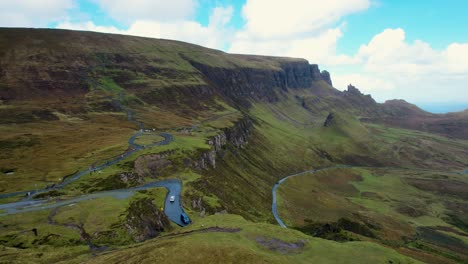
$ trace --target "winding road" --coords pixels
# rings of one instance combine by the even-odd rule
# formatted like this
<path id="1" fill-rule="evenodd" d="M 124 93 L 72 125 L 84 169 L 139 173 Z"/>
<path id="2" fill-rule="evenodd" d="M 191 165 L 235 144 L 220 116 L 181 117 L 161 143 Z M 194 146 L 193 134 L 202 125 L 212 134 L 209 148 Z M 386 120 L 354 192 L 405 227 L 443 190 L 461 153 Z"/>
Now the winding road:
<path id="1" fill-rule="evenodd" d="M 164 212 L 171 221 L 181 226 L 186 226 L 180 219 L 181 214 L 184 212 L 180 203 L 180 197 L 182 186 L 180 181 L 176 179 L 168 179 L 155 182 L 153 182 L 140 186 L 131 188 L 114 190 L 93 193 L 80 196 L 71 199 L 52 202 L 46 199 L 30 200 L 24 200 L 0 205 L 0 210 L 4 211 L 0 215 L 0 216 L 34 211 L 47 209 L 51 209 L 73 204 L 78 202 L 100 198 L 107 197 L 112 197 L 118 199 L 125 199 L 130 197 L 137 191 L 146 190 L 151 188 L 162 187 L 169 189 L 165 201 Z M 175 201 L 173 202 L 168 201 L 170 196 L 175 196 Z"/>
<path id="2" fill-rule="evenodd" d="M 317 169 L 309 170 L 290 175 L 286 176 L 282 178 L 273 186 L 272 191 L 272 212 L 276 220 L 281 227 L 286 228 L 288 228 L 287 227 L 281 219 L 278 213 L 277 204 L 276 191 L 277 189 L 280 185 L 282 183 L 289 178 L 297 176 L 300 176 L 309 173 L 313 173 L 321 171 L 339 168 L 348 168 L 352 166 L 343 165 L 339 165 L 337 166 L 329 167 L 321 169 Z"/>
<path id="3" fill-rule="evenodd" d="M 360 166 L 340 165 L 336 165 L 338 166 L 326 167 L 327 168 L 309 170 L 290 175 L 286 176 L 282 178 L 273 186 L 272 191 L 272 214 L 274 215 L 275 219 L 280 226 L 284 228 L 288 228 L 287 227 L 281 219 L 278 213 L 277 204 L 277 198 L 276 193 L 277 189 L 283 182 L 289 178 L 297 176 L 299 176 L 310 173 L 314 173 L 327 170 L 342 168 L 380 168 L 378 167 L 364 167 Z M 468 174 L 468 170 L 464 170 L 466 171 L 458 172 L 449 172 L 447 173 L 460 174 Z M 421 170 L 426 171 L 425 169 L 421 169 Z M 403 168 L 399 168 L 397 169 L 401 169 Z"/>
<path id="4" fill-rule="evenodd" d="M 80 196 L 67 200 L 59 200 L 54 202 L 44 199 L 33 199 L 34 195 L 56 189 L 60 189 L 73 182 L 79 179 L 86 174 L 104 169 L 121 161 L 136 152 L 146 148 L 165 145 L 169 144 L 174 140 L 173 135 L 164 132 L 159 134 L 164 140 L 147 145 L 140 145 L 135 142 L 136 138 L 143 135 L 145 128 L 143 124 L 135 119 L 132 111 L 124 108 L 118 101 L 119 108 L 126 112 L 128 120 L 138 126 L 139 130 L 128 139 L 129 148 L 126 152 L 101 164 L 76 173 L 66 178 L 60 183 L 53 186 L 42 189 L 0 194 L 0 199 L 13 197 L 22 195 L 25 196 L 22 200 L 10 203 L 0 204 L 0 216 L 60 207 L 82 201 L 105 197 L 113 197 L 119 199 L 124 199 L 130 197 L 137 191 L 158 187 L 165 187 L 168 191 L 165 201 L 164 212 L 171 221 L 181 226 L 185 226 L 180 217 L 183 212 L 180 200 L 182 185 L 180 181 L 176 179 L 170 179 L 153 182 L 137 187 L 99 192 Z M 272 212 L 276 220 L 281 227 L 287 228 L 278 213 L 276 192 L 281 183 L 289 178 L 315 172 L 339 168 L 351 168 L 357 166 L 340 165 L 319 169 L 308 170 L 283 177 L 272 187 Z M 213 117 L 201 122 L 201 123 L 214 120 L 227 115 L 234 114 L 230 112 L 222 115 Z M 468 174 L 468 170 L 462 171 L 454 174 Z M 175 196 L 175 202 L 170 202 L 169 196 Z"/>
<path id="5" fill-rule="evenodd" d="M 127 151 L 116 157 L 106 161 L 99 165 L 90 167 L 65 178 L 61 183 L 41 189 L 0 194 L 0 199 L 18 196 L 26 196 L 19 201 L 5 204 L 0 204 L 0 216 L 34 211 L 47 209 L 51 209 L 73 204 L 82 201 L 105 197 L 113 197 L 119 199 L 124 199 L 130 197 L 137 191 L 158 187 L 165 187 L 168 191 L 165 201 L 164 212 L 170 220 L 180 226 L 187 226 L 180 219 L 181 215 L 184 211 L 181 205 L 180 199 L 181 195 L 182 183 L 176 179 L 170 179 L 153 182 L 137 187 L 106 191 L 87 194 L 66 200 L 58 200 L 54 202 L 44 199 L 33 199 L 35 195 L 57 189 L 61 189 L 67 185 L 79 179 L 86 174 L 104 169 L 121 161 L 134 153 L 146 148 L 165 145 L 169 144 L 174 140 L 173 135 L 165 132 L 158 134 L 164 138 L 162 141 L 153 143 L 148 145 L 140 145 L 134 142 L 139 136 L 143 135 L 145 128 L 143 124 L 134 118 L 134 114 L 131 110 L 125 109 L 119 101 L 115 101 L 119 108 L 126 113 L 128 120 L 137 126 L 140 129 L 130 137 L 128 141 L 129 147 Z M 200 124 L 214 120 L 229 115 L 236 113 L 234 112 L 227 113 L 212 117 L 200 122 Z M 175 197 L 174 202 L 170 202 L 170 195 Z"/>
<path id="6" fill-rule="evenodd" d="M 25 196 L 22 200 L 10 203 L 0 204 L 0 216 L 46 209 L 55 208 L 75 203 L 81 201 L 105 197 L 112 197 L 120 199 L 128 198 L 137 191 L 158 187 L 164 187 L 169 190 L 165 200 L 164 212 L 171 221 L 181 226 L 187 225 L 181 221 L 180 216 L 184 212 L 181 206 L 180 199 L 182 186 L 180 181 L 176 179 L 171 179 L 153 182 L 140 186 L 131 188 L 107 191 L 88 194 L 67 200 L 58 201 L 51 203 L 47 200 L 43 199 L 32 199 L 35 195 L 53 190 L 61 189 L 67 185 L 79 179 L 86 174 L 104 169 L 121 161 L 134 153 L 146 148 L 170 144 L 174 139 L 172 134 L 162 132 L 159 135 L 165 138 L 161 141 L 146 145 L 140 145 L 135 142 L 136 138 L 143 135 L 145 128 L 143 124 L 135 119 L 133 111 L 124 109 L 119 102 L 119 107 L 127 113 L 128 120 L 138 126 L 139 130 L 128 139 L 129 148 L 127 151 L 118 156 L 106 161 L 99 165 L 90 167 L 65 178 L 61 183 L 41 189 L 0 194 L 0 199 L 13 197 L 22 195 Z M 175 202 L 169 202 L 169 196 L 175 196 Z"/>

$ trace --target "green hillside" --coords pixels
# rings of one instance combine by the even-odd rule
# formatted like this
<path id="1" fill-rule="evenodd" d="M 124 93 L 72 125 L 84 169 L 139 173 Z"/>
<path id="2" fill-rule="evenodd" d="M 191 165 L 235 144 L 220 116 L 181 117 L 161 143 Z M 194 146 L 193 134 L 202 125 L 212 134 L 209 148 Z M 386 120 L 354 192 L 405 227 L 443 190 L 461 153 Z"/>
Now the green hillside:
<path id="1" fill-rule="evenodd" d="M 463 130 L 467 121 L 464 114 L 434 115 L 408 106 L 403 102 L 380 104 L 351 86 L 344 92 L 334 89 L 328 73 L 302 59 L 229 54 L 182 42 L 86 32 L 58 30 L 0 29 L 0 206 L 13 202 L 47 200 L 29 212 L 13 213 L 0 207 L 0 262 L 48 263 L 55 262 L 137 263 L 158 261 L 171 263 L 188 259 L 196 263 L 257 263 L 261 260 L 270 263 L 453 263 L 467 261 L 468 182 L 465 175 L 457 173 L 468 168 L 468 142 Z M 170 222 L 164 212 L 167 190 L 160 187 L 116 194 L 112 192 L 177 178 L 182 184 L 181 206 L 193 221 L 191 225 L 180 227 Z M 318 168 L 330 169 L 287 179 L 278 189 L 279 214 L 289 229 L 279 227 L 272 213 L 272 188 L 283 176 Z M 61 201 L 65 206 L 53 206 Z"/>

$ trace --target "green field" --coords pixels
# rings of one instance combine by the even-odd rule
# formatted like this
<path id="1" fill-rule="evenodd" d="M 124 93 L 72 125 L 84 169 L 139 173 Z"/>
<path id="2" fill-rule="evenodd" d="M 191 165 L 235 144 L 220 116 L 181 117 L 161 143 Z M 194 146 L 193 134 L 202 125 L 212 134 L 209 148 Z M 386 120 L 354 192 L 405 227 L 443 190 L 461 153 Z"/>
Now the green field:
<path id="1" fill-rule="evenodd" d="M 466 233 L 466 228 L 454 219 L 458 209 L 454 209 L 454 204 L 461 206 L 466 203 L 463 199 L 463 192 L 459 185 L 468 184 L 466 178 L 462 176 L 437 172 L 397 169 L 384 169 L 361 168 L 357 169 L 337 169 L 300 176 L 289 179 L 279 187 L 279 213 L 288 225 L 316 235 L 327 224 L 338 225 L 339 229 L 331 231 L 326 236 L 331 239 L 345 239 L 378 241 L 383 244 L 405 248 L 414 256 L 420 255 L 418 251 L 422 249 L 453 261 L 462 261 L 468 257 L 463 253 L 468 247 L 466 240 L 460 234 Z M 438 189 L 433 189 L 430 183 L 442 177 L 446 186 L 437 185 Z M 453 183 L 458 185 L 454 188 Z"/>

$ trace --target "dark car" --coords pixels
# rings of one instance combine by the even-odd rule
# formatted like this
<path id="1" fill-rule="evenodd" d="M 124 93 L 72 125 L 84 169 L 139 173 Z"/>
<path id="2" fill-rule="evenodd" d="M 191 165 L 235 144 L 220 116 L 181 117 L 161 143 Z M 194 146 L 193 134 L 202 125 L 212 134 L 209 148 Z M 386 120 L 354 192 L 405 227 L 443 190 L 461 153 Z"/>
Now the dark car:
<path id="1" fill-rule="evenodd" d="M 188 216 L 184 213 L 182 213 L 180 217 L 181 221 L 185 224 L 189 224 L 190 222 L 190 220 Z"/>

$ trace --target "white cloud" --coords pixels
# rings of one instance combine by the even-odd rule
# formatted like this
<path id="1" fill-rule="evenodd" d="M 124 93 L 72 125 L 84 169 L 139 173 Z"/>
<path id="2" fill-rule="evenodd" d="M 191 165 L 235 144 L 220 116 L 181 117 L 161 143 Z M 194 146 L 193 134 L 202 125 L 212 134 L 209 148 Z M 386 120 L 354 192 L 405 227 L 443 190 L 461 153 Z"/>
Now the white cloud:
<path id="1" fill-rule="evenodd" d="M 442 55 L 446 59 L 447 67 L 449 71 L 455 74 L 468 74 L 468 43 L 464 43 L 462 44 L 458 43 L 454 43 L 449 45 Z"/>
<path id="2" fill-rule="evenodd" d="M 212 27 L 223 27 L 231 21 L 233 14 L 234 11 L 232 6 L 227 6 L 229 7 L 218 7 L 214 8 L 211 15 L 210 14 L 209 22 L 209 26 Z"/>
<path id="3" fill-rule="evenodd" d="M 89 21 L 88 22 L 76 23 L 66 22 L 62 22 L 57 25 L 56 24 L 56 28 L 65 29 L 76 30 L 80 30 L 91 31 L 107 33 L 119 34 L 123 34 L 127 33 L 123 30 L 120 30 L 115 27 L 111 26 L 98 26 L 93 23 L 93 22 Z"/>
<path id="4" fill-rule="evenodd" d="M 418 40 L 411 44 L 405 42 L 405 32 L 400 28 L 396 29 L 385 29 L 382 33 L 375 35 L 367 45 L 362 45 L 359 50 L 357 56 L 358 60 L 362 61 L 365 65 L 366 70 L 371 72 L 376 71 L 383 71 L 404 74 L 416 74 L 424 72 L 429 73 L 439 68 L 436 64 L 441 62 L 441 58 L 439 53 L 431 48 L 429 44 Z"/>
<path id="5" fill-rule="evenodd" d="M 93 22 L 75 23 L 64 22 L 57 25 L 57 28 L 80 30 L 85 30 L 109 33 L 114 33 L 138 36 L 180 40 L 205 46 L 207 47 L 221 49 L 229 39 L 230 34 L 229 30 L 224 26 L 232 19 L 233 7 L 218 7 L 213 10 L 209 20 L 209 24 L 204 26 L 197 22 L 189 20 L 183 20 L 170 22 L 166 22 L 147 20 L 138 20 L 134 22 L 125 30 L 120 30 L 114 27 L 110 27 L 96 26 Z"/>
<path id="6" fill-rule="evenodd" d="M 370 6 L 370 0 L 296 0 L 282 1 L 260 0 L 248 0 L 243 8 L 243 15 L 246 20 L 245 30 L 250 34 L 258 38 L 287 38 L 291 36 L 297 36 L 298 34 L 316 32 L 339 21 L 343 16 L 360 11 L 365 10 Z"/>
<path id="7" fill-rule="evenodd" d="M 193 15 L 197 4 L 196 0 L 172 0 L 168 1 L 164 0 L 94 0 L 97 4 L 113 18 L 118 21 L 126 23 L 131 23 L 137 20 L 148 21 L 148 20 L 157 21 L 166 21 L 183 20 L 188 18 Z"/>
<path id="8" fill-rule="evenodd" d="M 247 53 L 305 58 L 314 63 L 331 65 L 340 64 L 355 64 L 357 59 L 344 55 L 336 55 L 336 44 L 343 35 L 343 28 L 345 24 L 335 25 L 346 15 L 367 9 L 370 5 L 370 0 L 335 0 L 321 1 L 301 0 L 279 1 L 257 0 L 248 0 L 243 8 L 243 14 L 246 21 L 244 28 L 236 33 L 229 51 L 235 53 Z"/>
<path id="9" fill-rule="evenodd" d="M 0 17 L 0 26 L 5 27 L 44 27 L 51 23 L 65 19 L 67 15 L 67 11 L 74 7 L 74 0 L 44 0 L 40 1 L 34 0 L 21 0 L 7 1 L 1 0 Z"/>
<path id="10" fill-rule="evenodd" d="M 312 63 L 318 63 L 324 65 L 349 64 L 353 64 L 357 63 L 357 59 L 346 55 L 338 55 L 336 52 L 336 44 L 343 34 L 341 28 L 331 28 L 313 36 L 303 37 L 292 37 L 288 39 L 253 40 L 248 33 L 241 31 L 236 34 L 228 52 L 237 53 L 258 54 L 276 56 L 284 56 L 304 58 L 308 60 Z"/>
<path id="11" fill-rule="evenodd" d="M 361 46 L 355 54 L 346 55 L 337 53 L 337 44 L 343 37 L 345 23 L 341 20 L 344 16 L 370 8 L 370 1 L 364 0 L 341 1 L 337 0 L 321 1 L 292 0 L 288 1 L 247 0 L 242 12 L 246 20 L 244 28 L 236 33 L 229 51 L 236 53 L 247 53 L 282 56 L 300 57 L 308 59 L 312 63 L 319 63 L 323 69 L 343 65 L 352 65 L 352 70 L 337 74 L 332 73 L 333 82 L 337 88 L 344 89 L 351 83 L 367 93 L 371 93 L 380 101 L 393 98 L 404 98 L 416 102 L 424 102 L 442 100 L 468 101 L 468 47 L 468 43 L 453 43 L 443 50 L 435 50 L 428 43 L 418 40 L 408 44 L 403 28 L 387 29 L 376 35 L 366 44 Z M 340 27 L 335 25 L 341 23 Z"/>
<path id="12" fill-rule="evenodd" d="M 468 96 L 468 44 L 453 43 L 443 50 L 435 50 L 428 43 L 418 40 L 408 44 L 405 38 L 405 33 L 402 28 L 396 29 L 386 29 L 372 38 L 368 44 L 361 46 L 354 59 L 359 62 L 360 71 L 356 74 L 332 76 L 335 86 L 342 89 L 347 83 L 351 83 L 364 91 L 372 93 L 380 101 L 393 98 L 404 98 L 414 102 L 432 102 L 441 101 L 468 102 Z"/>

